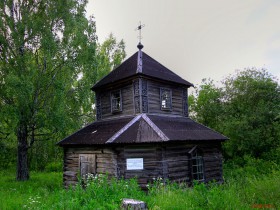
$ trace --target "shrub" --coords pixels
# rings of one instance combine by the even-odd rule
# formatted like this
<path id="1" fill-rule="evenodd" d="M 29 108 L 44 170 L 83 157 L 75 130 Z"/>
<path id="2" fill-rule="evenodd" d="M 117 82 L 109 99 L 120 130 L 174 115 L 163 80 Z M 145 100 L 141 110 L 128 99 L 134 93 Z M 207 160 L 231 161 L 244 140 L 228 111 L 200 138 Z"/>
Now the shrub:
<path id="1" fill-rule="evenodd" d="M 86 178 L 80 181 L 81 185 L 77 185 L 77 186 L 70 189 L 65 194 L 65 192 L 59 195 L 63 196 L 59 199 L 62 201 L 67 201 L 67 203 L 62 204 L 63 208 L 70 209 L 76 208 L 79 209 L 79 206 L 87 207 L 84 209 L 117 209 L 120 207 L 122 199 L 125 198 L 142 199 L 145 194 L 139 187 L 136 179 L 125 180 L 123 179 L 109 178 L 108 175 L 98 174 L 97 175 L 87 174 Z M 55 208 L 59 208 L 59 206 L 52 206 Z"/>
<path id="2" fill-rule="evenodd" d="M 45 168 L 45 171 L 48 172 L 61 172 L 63 167 L 62 164 L 62 162 L 50 162 L 52 163 L 48 163 Z"/>

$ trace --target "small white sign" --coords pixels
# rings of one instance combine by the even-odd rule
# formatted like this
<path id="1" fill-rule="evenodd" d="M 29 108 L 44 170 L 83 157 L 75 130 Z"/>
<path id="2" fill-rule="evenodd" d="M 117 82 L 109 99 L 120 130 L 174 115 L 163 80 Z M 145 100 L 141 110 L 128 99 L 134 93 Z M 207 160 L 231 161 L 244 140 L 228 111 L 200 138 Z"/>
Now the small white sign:
<path id="1" fill-rule="evenodd" d="M 130 159 L 126 159 L 127 169 L 128 170 L 143 170 L 143 158 L 128 158 Z"/>

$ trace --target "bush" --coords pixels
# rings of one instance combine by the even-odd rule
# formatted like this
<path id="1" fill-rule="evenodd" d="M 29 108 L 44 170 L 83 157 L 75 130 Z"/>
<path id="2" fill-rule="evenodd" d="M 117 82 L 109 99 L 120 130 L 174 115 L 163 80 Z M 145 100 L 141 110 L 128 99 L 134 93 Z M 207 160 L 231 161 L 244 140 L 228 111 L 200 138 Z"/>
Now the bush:
<path id="1" fill-rule="evenodd" d="M 125 198 L 141 199 L 144 194 L 139 187 L 136 179 L 125 180 L 123 179 L 109 178 L 108 175 L 99 174 L 95 175 L 89 174 L 85 181 L 85 195 L 85 203 L 88 199 L 91 200 L 91 206 L 94 203 L 102 206 L 106 209 L 114 209 L 119 207 L 122 199 Z"/>
<path id="2" fill-rule="evenodd" d="M 48 172 L 61 172 L 63 167 L 62 164 L 62 162 L 50 162 L 52 163 L 48 163 L 45 168 L 45 171 Z"/>
<path id="3" fill-rule="evenodd" d="M 232 160 L 226 161 L 224 165 L 224 176 L 228 178 L 229 179 L 234 179 L 238 180 L 260 176 L 269 174 L 275 171 L 280 171 L 280 165 L 279 165 L 273 161 L 254 158 L 249 156 L 245 156 L 241 162 L 241 158 Z"/>
<path id="4" fill-rule="evenodd" d="M 16 149 L 12 147 L 7 145 L 4 143 L 0 141 L 0 169 L 6 169 L 11 167 L 15 165 L 16 161 Z"/>

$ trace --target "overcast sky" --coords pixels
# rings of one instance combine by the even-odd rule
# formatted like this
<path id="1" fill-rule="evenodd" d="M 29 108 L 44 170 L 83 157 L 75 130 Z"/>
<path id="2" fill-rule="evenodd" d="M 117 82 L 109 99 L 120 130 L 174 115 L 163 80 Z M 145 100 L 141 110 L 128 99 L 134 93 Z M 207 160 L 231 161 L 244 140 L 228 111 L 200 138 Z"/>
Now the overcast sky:
<path id="1" fill-rule="evenodd" d="M 275 0 L 165 0 L 89 0 L 87 12 L 94 15 L 97 23 L 97 34 L 100 42 L 104 41 L 112 31 L 118 40 L 124 39 L 126 46 L 127 59 L 137 51 L 138 38 L 138 32 L 135 30 L 140 20 L 145 26 L 142 31 L 144 51 L 159 62 L 183 78 L 196 85 L 201 83 L 202 78 L 211 78 L 217 81 L 221 80 L 238 69 L 243 69 L 249 67 L 265 68 L 276 77 L 280 78 L 280 0 Z"/>

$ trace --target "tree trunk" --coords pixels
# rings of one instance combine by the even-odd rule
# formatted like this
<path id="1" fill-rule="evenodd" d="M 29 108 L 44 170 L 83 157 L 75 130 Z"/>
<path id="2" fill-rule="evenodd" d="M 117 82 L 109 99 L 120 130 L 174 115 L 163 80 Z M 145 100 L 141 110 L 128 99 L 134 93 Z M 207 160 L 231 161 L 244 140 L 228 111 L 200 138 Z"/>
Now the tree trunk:
<path id="1" fill-rule="evenodd" d="M 25 181 L 29 179 L 28 160 L 27 156 L 28 152 L 27 132 L 27 126 L 25 125 L 20 125 L 18 129 L 17 138 L 18 142 L 17 161 L 17 180 L 20 181 Z"/>

